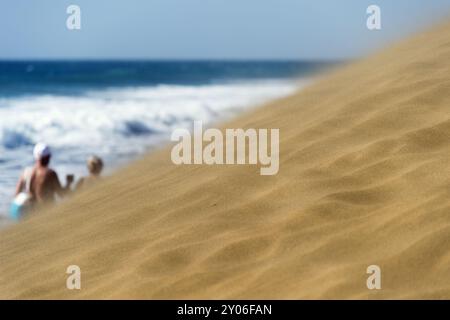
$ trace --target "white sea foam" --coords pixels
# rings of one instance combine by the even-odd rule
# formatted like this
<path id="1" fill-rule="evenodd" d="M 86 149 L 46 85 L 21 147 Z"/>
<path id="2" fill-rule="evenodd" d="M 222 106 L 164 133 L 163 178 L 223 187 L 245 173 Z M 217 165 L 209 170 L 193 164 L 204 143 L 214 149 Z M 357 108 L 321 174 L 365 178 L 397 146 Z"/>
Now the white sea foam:
<path id="1" fill-rule="evenodd" d="M 206 123 L 222 119 L 235 114 L 248 107 L 290 94 L 299 86 L 298 82 L 284 80 L 243 83 L 236 83 L 196 86 L 173 86 L 163 85 L 151 87 L 117 88 L 98 91 L 91 91 L 79 96 L 44 95 L 8 98 L 0 98 L 0 212 L 5 212 L 13 191 L 15 182 L 23 167 L 30 164 L 32 145 L 39 140 L 50 144 L 54 150 L 54 158 L 52 164 L 62 174 L 70 172 L 77 174 L 84 174 L 84 160 L 92 152 L 104 157 L 108 166 L 112 168 L 148 150 L 163 140 L 168 140 L 173 129 L 182 127 L 189 128 L 195 119 Z"/>

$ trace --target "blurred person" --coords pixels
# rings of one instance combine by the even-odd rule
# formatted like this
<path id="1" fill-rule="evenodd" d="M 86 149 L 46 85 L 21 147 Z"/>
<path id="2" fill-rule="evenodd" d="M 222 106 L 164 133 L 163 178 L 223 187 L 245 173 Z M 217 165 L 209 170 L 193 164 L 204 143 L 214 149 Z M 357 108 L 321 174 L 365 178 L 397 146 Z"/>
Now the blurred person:
<path id="1" fill-rule="evenodd" d="M 98 156 L 92 155 L 87 160 L 87 166 L 89 174 L 89 176 L 81 178 L 78 182 L 76 186 L 76 190 L 78 190 L 85 186 L 91 185 L 96 182 L 100 180 L 100 176 L 103 169 L 104 164 L 102 159 Z"/>
<path id="2" fill-rule="evenodd" d="M 20 177 L 16 187 L 15 196 L 10 212 L 12 218 L 17 220 L 25 213 L 35 205 L 42 203 L 53 203 L 56 199 L 57 195 L 62 197 L 69 191 L 74 179 L 73 175 L 66 175 L 66 185 L 64 188 L 60 183 L 57 173 L 49 167 L 52 154 L 49 146 L 43 143 L 37 143 L 34 148 L 33 153 L 35 163 L 34 167 L 26 168 Z"/>

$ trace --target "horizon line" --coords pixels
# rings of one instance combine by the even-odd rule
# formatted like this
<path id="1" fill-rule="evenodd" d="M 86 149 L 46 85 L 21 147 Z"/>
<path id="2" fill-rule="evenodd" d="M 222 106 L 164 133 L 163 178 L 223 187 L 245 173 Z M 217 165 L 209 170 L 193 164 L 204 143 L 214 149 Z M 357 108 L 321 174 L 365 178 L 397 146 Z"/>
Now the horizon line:
<path id="1" fill-rule="evenodd" d="M 357 57 L 349 58 L 338 58 L 334 59 L 326 58 L 297 58 L 299 59 L 291 58 L 238 58 L 64 58 L 61 57 L 57 58 L 0 58 L 0 62 L 270 62 L 318 62 L 329 63 L 346 62 L 358 59 Z"/>

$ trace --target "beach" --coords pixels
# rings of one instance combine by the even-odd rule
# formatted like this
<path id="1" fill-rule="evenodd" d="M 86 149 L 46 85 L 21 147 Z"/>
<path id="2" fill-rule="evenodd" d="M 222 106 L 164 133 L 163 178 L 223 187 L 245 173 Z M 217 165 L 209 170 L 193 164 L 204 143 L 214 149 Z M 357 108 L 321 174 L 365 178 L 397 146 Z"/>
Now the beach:
<path id="1" fill-rule="evenodd" d="M 344 66 L 294 94 L 246 111 L 238 117 L 221 124 L 221 128 L 276 128 L 280 130 L 280 163 L 278 175 L 261 176 L 256 165 L 174 165 L 170 158 L 170 146 L 153 152 L 120 169 L 92 188 L 81 191 L 56 206 L 45 209 L 19 224 L 0 232 L 0 298 L 7 299 L 319 299 L 450 299 L 450 142 L 450 24 L 425 32 L 370 57 Z M 82 273 L 82 290 L 66 290 L 66 268 L 78 264 Z M 382 272 L 382 290 L 367 290 L 367 269 L 370 265 L 378 265 Z"/>
<path id="2" fill-rule="evenodd" d="M 111 174 L 118 168 L 168 142 L 172 131 L 176 128 L 191 128 L 194 120 L 201 120 L 206 124 L 225 120 L 259 104 L 290 94 L 310 81 L 311 75 L 328 65 L 322 62 L 282 61 L 260 61 L 256 62 L 236 61 L 136 61 L 132 60 L 110 61 L 79 61 L 75 60 L 51 61 L 31 61 L 0 61 L 0 173 L 0 220 L 8 210 L 18 178 L 24 168 L 33 164 L 32 150 L 35 143 L 44 142 L 51 145 L 53 152 L 52 166 L 59 174 L 62 181 L 67 173 L 80 177 L 86 174 L 86 159 L 93 154 L 101 157 L 106 163 L 104 174 Z"/>

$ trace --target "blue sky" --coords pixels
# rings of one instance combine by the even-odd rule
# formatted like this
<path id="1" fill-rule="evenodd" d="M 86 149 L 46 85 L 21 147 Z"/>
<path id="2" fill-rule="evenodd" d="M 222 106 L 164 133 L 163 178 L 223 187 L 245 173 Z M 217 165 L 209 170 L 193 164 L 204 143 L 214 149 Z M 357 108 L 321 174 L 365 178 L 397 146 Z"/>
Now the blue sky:
<path id="1" fill-rule="evenodd" d="M 49 59 L 58 58 L 81 59 L 254 59 L 339 59 L 360 56 L 416 31 L 445 17 L 450 11 L 450 0 L 444 0 L 231 0 L 42 0 L 36 1 L 22 0 L 4 1 L 0 5 L 0 59 Z M 369 31 L 366 27 L 366 8 L 371 4 L 380 5 L 382 12 L 382 31 Z M 71 4 L 80 5 L 82 14 L 82 30 L 69 32 L 66 27 L 66 8 Z"/>

